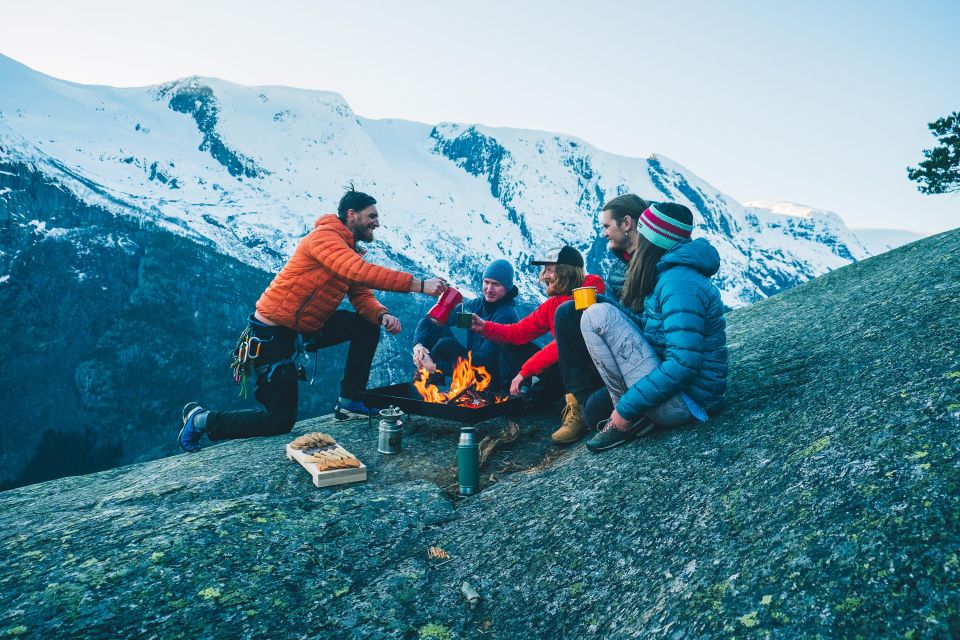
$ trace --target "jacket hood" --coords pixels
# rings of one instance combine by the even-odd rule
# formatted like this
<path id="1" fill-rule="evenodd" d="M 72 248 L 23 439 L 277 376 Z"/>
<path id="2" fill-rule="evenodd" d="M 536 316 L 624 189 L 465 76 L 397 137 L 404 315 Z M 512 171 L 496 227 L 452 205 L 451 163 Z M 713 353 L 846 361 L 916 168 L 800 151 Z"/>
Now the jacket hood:
<path id="1" fill-rule="evenodd" d="M 492 310 L 504 305 L 515 306 L 515 298 L 519 295 L 519 290 L 515 284 L 504 296 L 504 297 L 492 303 L 488 303 L 483 297 L 482 291 L 478 297 L 483 301 L 484 309 Z"/>
<path id="2" fill-rule="evenodd" d="M 682 243 L 667 252 L 657 263 L 657 272 L 662 273 L 676 266 L 684 266 L 692 268 L 707 277 L 711 277 L 719 271 L 720 259 L 718 251 L 704 238 L 698 238 L 691 241 Z"/>
<path id="3" fill-rule="evenodd" d="M 515 305 L 515 299 L 519 294 L 519 289 L 515 284 L 505 295 L 504 297 L 497 302 L 497 304 L 508 304 Z"/>
<path id="4" fill-rule="evenodd" d="M 328 229 L 336 231 L 352 242 L 353 238 L 353 235 L 346 226 L 339 218 L 336 214 L 323 214 L 316 219 L 315 224 L 315 229 Z"/>
<path id="5" fill-rule="evenodd" d="M 594 274 L 587 274 L 582 285 L 580 286 L 587 287 L 591 286 L 596 287 L 598 294 L 605 294 L 605 284 L 604 280 L 600 277 Z"/>

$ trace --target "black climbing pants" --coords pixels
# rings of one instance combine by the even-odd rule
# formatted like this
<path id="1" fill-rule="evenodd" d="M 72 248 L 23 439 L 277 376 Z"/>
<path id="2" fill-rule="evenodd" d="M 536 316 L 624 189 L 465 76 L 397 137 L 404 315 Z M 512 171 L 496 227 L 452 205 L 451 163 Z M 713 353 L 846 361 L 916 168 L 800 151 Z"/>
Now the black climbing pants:
<path id="1" fill-rule="evenodd" d="M 559 354 L 559 369 L 566 392 L 574 395 L 583 411 L 585 421 L 589 427 L 594 428 L 597 422 L 609 417 L 613 410 L 613 405 L 607 389 L 588 352 L 580 326 L 582 310 L 576 310 L 573 300 L 560 305 L 555 313 L 554 332 Z M 599 295 L 596 302 L 613 302 L 609 298 Z"/>
<path id="2" fill-rule="evenodd" d="M 206 421 L 206 433 L 211 440 L 219 440 L 284 434 L 291 431 L 297 417 L 299 375 L 295 364 L 289 362 L 270 371 L 271 365 L 291 357 L 295 350 L 297 333 L 285 327 L 264 325 L 250 316 L 250 333 L 263 341 L 261 353 L 255 362 L 256 382 L 255 397 L 265 408 L 228 411 L 210 411 Z M 303 336 L 305 350 L 312 351 L 350 341 L 339 395 L 356 400 L 358 393 L 366 388 L 374 355 L 380 338 L 380 328 L 356 313 L 337 309 L 318 333 Z"/>

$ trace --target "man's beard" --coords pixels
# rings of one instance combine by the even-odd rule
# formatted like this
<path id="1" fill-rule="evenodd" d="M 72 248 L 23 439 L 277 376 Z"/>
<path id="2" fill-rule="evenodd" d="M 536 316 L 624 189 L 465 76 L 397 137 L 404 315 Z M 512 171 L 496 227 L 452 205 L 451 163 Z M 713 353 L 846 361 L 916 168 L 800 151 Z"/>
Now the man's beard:
<path id="1" fill-rule="evenodd" d="M 368 243 L 373 241 L 373 230 L 365 226 L 354 228 L 354 236 L 356 241 L 368 242 Z"/>

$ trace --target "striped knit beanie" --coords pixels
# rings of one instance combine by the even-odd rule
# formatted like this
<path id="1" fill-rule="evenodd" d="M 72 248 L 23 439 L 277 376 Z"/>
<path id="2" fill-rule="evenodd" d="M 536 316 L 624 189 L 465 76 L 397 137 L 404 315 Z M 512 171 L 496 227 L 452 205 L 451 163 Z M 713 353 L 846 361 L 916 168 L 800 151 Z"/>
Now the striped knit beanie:
<path id="1" fill-rule="evenodd" d="M 666 250 L 670 250 L 678 244 L 690 239 L 693 226 L 693 215 L 687 207 L 674 203 L 660 203 L 652 205 L 641 214 L 638 226 L 639 233 L 653 244 Z"/>

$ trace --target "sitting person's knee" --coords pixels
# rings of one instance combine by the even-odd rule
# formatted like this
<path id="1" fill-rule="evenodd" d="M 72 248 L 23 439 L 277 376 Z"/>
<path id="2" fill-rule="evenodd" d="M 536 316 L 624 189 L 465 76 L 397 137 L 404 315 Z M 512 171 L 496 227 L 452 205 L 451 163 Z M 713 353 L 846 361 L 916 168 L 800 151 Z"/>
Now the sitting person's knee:
<path id="1" fill-rule="evenodd" d="M 459 342 L 455 338 L 449 337 L 446 337 L 438 339 L 434 346 L 432 350 L 455 348 L 459 346 Z"/>
<path id="2" fill-rule="evenodd" d="M 577 312 L 574 301 L 570 300 L 559 305 L 555 313 L 555 324 L 563 323 L 575 318 Z"/>
<path id="3" fill-rule="evenodd" d="M 359 319 L 359 321 L 363 330 L 364 334 L 372 336 L 376 336 L 377 339 L 379 339 L 380 333 L 380 325 L 378 325 L 365 319 Z"/>
<path id="4" fill-rule="evenodd" d="M 454 338 L 450 337 L 445 337 L 438 340 L 431 350 L 431 353 L 435 360 L 454 360 L 465 351 L 464 347 Z"/>
<path id="5" fill-rule="evenodd" d="M 581 330 L 592 330 L 608 321 L 617 310 L 612 304 L 606 303 L 596 303 L 584 309 L 580 321 Z"/>
<path id="6" fill-rule="evenodd" d="M 270 416 L 269 431 L 271 435 L 280 435 L 290 433 L 295 425 L 297 416 L 295 411 L 284 410 L 286 411 L 271 411 Z"/>

